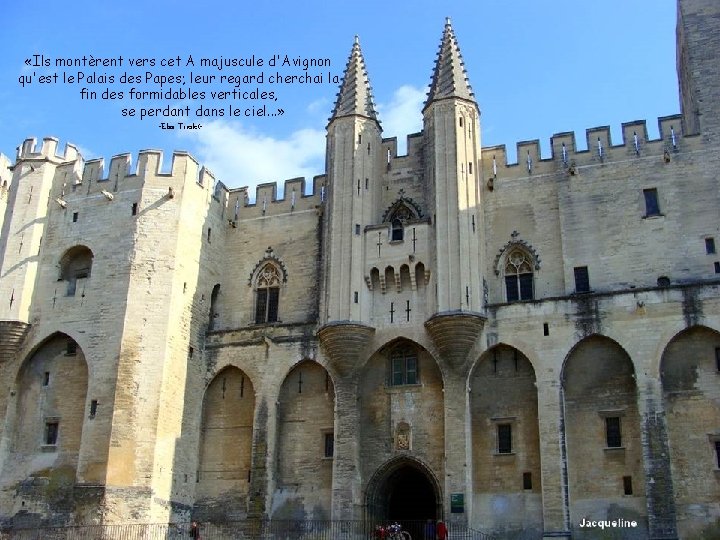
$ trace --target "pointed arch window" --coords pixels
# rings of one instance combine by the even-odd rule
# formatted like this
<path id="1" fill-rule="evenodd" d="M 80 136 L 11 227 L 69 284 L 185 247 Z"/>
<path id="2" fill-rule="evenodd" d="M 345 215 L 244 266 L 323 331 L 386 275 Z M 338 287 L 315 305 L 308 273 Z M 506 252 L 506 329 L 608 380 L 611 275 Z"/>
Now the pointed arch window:
<path id="1" fill-rule="evenodd" d="M 268 261 L 257 274 L 255 285 L 255 323 L 260 324 L 278 322 L 278 310 L 280 287 L 282 280 L 282 274 L 279 268 L 274 264 Z"/>
<path id="2" fill-rule="evenodd" d="M 511 302 L 534 299 L 534 288 L 533 261 L 530 255 L 522 249 L 515 249 L 508 254 L 506 258 L 504 271 L 507 302 Z"/>

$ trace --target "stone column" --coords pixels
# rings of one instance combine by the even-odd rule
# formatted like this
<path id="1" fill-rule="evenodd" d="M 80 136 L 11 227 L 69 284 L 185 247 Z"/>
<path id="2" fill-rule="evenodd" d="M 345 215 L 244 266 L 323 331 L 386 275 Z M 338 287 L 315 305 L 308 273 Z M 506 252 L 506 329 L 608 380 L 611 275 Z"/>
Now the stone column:
<path id="1" fill-rule="evenodd" d="M 542 538 L 570 538 L 570 524 L 567 463 L 567 451 L 565 441 L 565 431 L 562 396 L 560 385 L 556 378 L 542 380 L 538 378 L 537 383 L 539 433 L 540 444 L 544 533 Z"/>
<path id="2" fill-rule="evenodd" d="M 641 438 L 645 475 L 645 487 L 648 517 L 649 539 L 677 539 L 676 512 L 674 497 L 666 419 L 662 402 L 662 392 L 660 381 L 647 379 L 643 384 L 638 380 L 638 409 L 641 419 Z"/>
<path id="3" fill-rule="evenodd" d="M 258 405 L 253 420 L 253 435 L 251 461 L 251 473 L 248 497 L 248 517 L 258 519 L 268 518 L 267 503 L 270 495 L 269 484 L 270 478 L 268 474 L 268 440 L 270 436 L 274 436 L 275 432 L 269 434 L 269 413 L 267 401 L 264 397 Z M 272 413 L 276 415 L 276 409 Z M 274 466 L 272 471 L 274 475 Z"/>
<path id="4" fill-rule="evenodd" d="M 450 529 L 464 529 L 468 524 L 468 514 L 470 510 L 472 499 L 471 460 L 472 454 L 470 450 L 471 442 L 468 405 L 468 398 L 465 369 L 461 372 L 447 369 L 445 373 L 444 390 L 445 424 L 445 472 L 443 502 L 445 520 L 449 525 Z M 463 494 L 465 504 L 464 513 L 451 513 L 450 499 L 452 494 Z"/>
<path id="5" fill-rule="evenodd" d="M 358 398 L 358 391 L 357 378 L 352 376 L 346 376 L 335 379 L 335 419 L 332 498 L 332 520 L 362 519 L 362 510 L 364 502 L 362 498 L 359 459 L 359 433 L 360 417 L 357 404 Z"/>

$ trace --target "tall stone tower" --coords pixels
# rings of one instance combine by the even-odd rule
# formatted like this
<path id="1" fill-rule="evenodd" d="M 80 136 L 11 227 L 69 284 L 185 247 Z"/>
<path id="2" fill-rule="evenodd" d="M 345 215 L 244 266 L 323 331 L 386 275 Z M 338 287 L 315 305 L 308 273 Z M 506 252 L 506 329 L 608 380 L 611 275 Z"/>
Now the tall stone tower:
<path id="1" fill-rule="evenodd" d="M 0 295 L 2 301 L 0 311 L 0 331 L 6 339 L 0 352 L 0 359 L 10 358 L 29 326 L 32 298 L 34 293 L 39 261 L 39 250 L 45 230 L 49 205 L 57 203 L 49 200 L 58 165 L 75 161 L 76 165 L 72 172 L 77 181 L 82 174 L 82 161 L 77 161 L 78 155 L 75 146 L 67 145 L 64 156 L 56 156 L 58 139 L 45 138 L 40 152 L 34 153 L 33 140 L 27 140 L 19 150 L 11 184 L 15 188 L 8 191 L 8 206 L 14 210 L 3 224 L 0 246 Z M 75 180 L 70 180 L 65 184 L 69 185 Z"/>
<path id="2" fill-rule="evenodd" d="M 344 350 L 342 362 L 347 364 L 342 370 L 351 369 L 352 360 L 348 354 L 348 339 L 354 345 L 349 349 L 358 351 L 375 330 L 367 325 L 368 311 L 364 281 L 364 237 L 362 230 L 366 224 L 375 223 L 380 173 L 381 129 L 374 106 L 372 93 L 359 43 L 356 36 L 344 74 L 344 78 L 327 131 L 327 156 L 328 192 L 325 231 L 324 289 L 321 310 L 321 322 L 324 326 L 319 335 L 330 355 L 334 356 L 331 351 L 338 347 Z"/>
<path id="3" fill-rule="evenodd" d="M 678 0 L 677 21 L 677 66 L 681 111 L 683 115 L 685 133 L 690 134 L 702 133 L 708 140 L 715 141 L 720 137 L 720 69 L 716 58 L 720 50 L 720 4 L 714 0 Z"/>
<path id="4" fill-rule="evenodd" d="M 465 72 L 464 65 L 451 22 L 447 18 L 435 66 L 430 89 L 423 113 L 426 157 L 426 180 L 432 192 L 436 257 L 436 314 L 426 324 L 438 348 L 455 363 L 461 363 L 482 329 L 484 318 L 482 314 L 483 290 L 481 245 L 483 245 L 480 206 L 479 172 L 480 154 L 480 133 L 479 110 Z"/>

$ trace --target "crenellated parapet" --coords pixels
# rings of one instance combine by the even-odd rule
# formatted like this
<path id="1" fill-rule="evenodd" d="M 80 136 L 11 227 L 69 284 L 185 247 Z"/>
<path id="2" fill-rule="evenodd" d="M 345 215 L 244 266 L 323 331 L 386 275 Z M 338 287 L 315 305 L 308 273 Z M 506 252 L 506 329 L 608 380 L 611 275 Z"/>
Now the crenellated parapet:
<path id="1" fill-rule="evenodd" d="M 508 163 L 506 145 L 501 145 L 482 148 L 482 166 L 488 189 L 492 188 L 495 181 L 500 181 L 504 178 L 518 178 L 556 173 L 563 171 L 571 175 L 576 174 L 580 168 L 652 156 L 667 160 L 672 153 L 678 151 L 684 143 L 685 139 L 682 129 L 680 114 L 658 118 L 659 135 L 658 139 L 649 139 L 645 120 L 622 123 L 622 144 L 613 144 L 609 125 L 587 129 L 585 136 L 586 150 L 579 150 L 574 132 L 564 132 L 553 135 L 550 142 L 551 154 L 549 158 L 542 158 L 539 140 L 522 141 L 517 143 L 517 163 Z"/>
<path id="2" fill-rule="evenodd" d="M 310 193 L 306 193 L 306 179 L 301 177 L 285 180 L 283 186 L 283 196 L 278 198 L 278 183 L 274 182 L 263 183 L 256 186 L 254 201 L 252 203 L 249 190 L 246 186 L 228 191 L 228 219 L 231 225 L 243 220 L 313 210 L 317 209 L 327 198 L 327 175 L 317 175 L 312 180 L 312 188 Z"/>

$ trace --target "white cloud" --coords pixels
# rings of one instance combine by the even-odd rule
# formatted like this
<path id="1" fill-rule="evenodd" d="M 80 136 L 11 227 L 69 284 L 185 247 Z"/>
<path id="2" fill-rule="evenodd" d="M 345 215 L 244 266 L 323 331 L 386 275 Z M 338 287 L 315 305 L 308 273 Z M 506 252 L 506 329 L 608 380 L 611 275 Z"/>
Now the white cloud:
<path id="1" fill-rule="evenodd" d="M 426 98 L 427 88 L 417 88 L 410 85 L 403 85 L 395 91 L 389 103 L 378 103 L 378 109 L 383 128 L 383 137 L 398 137 L 398 154 L 406 154 L 406 136 L 422 130 L 422 107 Z"/>
<path id="2" fill-rule="evenodd" d="M 247 128 L 240 123 L 218 120 L 202 124 L 202 129 L 187 136 L 195 141 L 196 145 L 193 153 L 212 171 L 216 178 L 230 187 L 249 186 L 249 196 L 254 199 L 255 189 L 258 184 L 268 182 L 278 182 L 279 191 L 282 191 L 284 180 L 304 176 L 308 182 L 307 189 L 311 187 L 309 183 L 314 175 L 322 174 L 324 170 L 325 144 L 325 132 L 317 129 L 303 129 L 293 132 L 286 138 L 278 139 Z"/>

